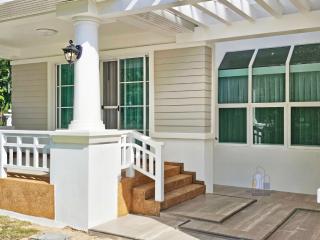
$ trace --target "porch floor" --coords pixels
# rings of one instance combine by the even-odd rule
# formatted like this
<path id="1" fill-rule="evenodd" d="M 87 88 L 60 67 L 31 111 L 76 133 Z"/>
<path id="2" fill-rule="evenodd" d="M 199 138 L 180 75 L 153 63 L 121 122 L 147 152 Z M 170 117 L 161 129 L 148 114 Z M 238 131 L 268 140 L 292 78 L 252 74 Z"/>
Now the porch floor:
<path id="1" fill-rule="evenodd" d="M 92 234 L 99 233 L 103 233 L 135 239 L 155 239 L 159 240 L 166 239 L 199 239 L 203 240 L 212 239 L 216 240 L 221 239 L 245 239 L 260 240 L 264 239 L 273 240 L 299 240 L 320 239 L 320 205 L 316 203 L 316 196 L 310 195 L 281 192 L 274 191 L 266 192 L 253 192 L 249 189 L 216 185 L 214 194 L 207 194 L 196 198 L 181 204 L 162 212 L 160 217 L 148 217 L 133 215 L 129 215 L 96 227 L 91 230 Z"/>

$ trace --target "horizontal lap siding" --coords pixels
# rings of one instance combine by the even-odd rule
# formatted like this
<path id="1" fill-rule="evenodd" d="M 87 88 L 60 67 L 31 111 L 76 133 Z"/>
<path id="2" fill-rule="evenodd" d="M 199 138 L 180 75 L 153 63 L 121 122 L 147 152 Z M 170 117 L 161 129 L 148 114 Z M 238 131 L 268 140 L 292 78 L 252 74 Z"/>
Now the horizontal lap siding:
<path id="1" fill-rule="evenodd" d="M 13 124 L 16 129 L 39 130 L 47 130 L 47 63 L 37 63 L 35 64 L 30 64 L 18 65 L 12 66 L 13 91 L 12 94 L 13 116 Z"/>
<path id="2" fill-rule="evenodd" d="M 155 52 L 155 128 L 156 132 L 189 133 L 208 133 L 211 129 L 211 53 L 211 49 L 207 47 L 194 47 L 189 48 L 159 51 Z"/>

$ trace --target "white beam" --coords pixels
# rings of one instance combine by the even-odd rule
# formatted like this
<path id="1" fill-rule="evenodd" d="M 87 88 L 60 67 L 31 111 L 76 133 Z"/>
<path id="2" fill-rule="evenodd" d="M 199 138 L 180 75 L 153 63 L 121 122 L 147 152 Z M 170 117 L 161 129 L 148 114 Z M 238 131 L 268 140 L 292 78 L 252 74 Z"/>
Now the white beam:
<path id="1" fill-rule="evenodd" d="M 311 8 L 309 0 L 291 0 L 292 4 L 296 7 L 299 12 L 304 13 L 308 12 L 312 9 Z"/>
<path id="2" fill-rule="evenodd" d="M 280 18 L 261 18 L 257 19 L 255 23 L 250 23 L 246 21 L 238 21 L 227 27 L 223 25 L 215 25 L 214 27 L 205 29 L 197 28 L 194 33 L 185 34 L 181 34 L 177 35 L 177 42 L 209 41 L 225 41 L 260 37 L 281 35 L 288 34 L 318 31 L 320 30 L 320 10 L 316 11 L 310 11 L 309 13 L 303 14 L 300 13 L 284 15 Z"/>
<path id="3" fill-rule="evenodd" d="M 194 4 L 200 2 L 207 1 L 209 0 L 109 0 L 104 2 L 98 3 L 98 13 L 106 17 L 118 17 L 136 14 L 157 10 L 162 10 L 189 4 Z"/>
<path id="4" fill-rule="evenodd" d="M 231 21 L 228 18 L 226 14 L 225 8 L 221 3 L 214 1 L 209 1 L 207 2 L 197 3 L 193 5 L 193 6 L 197 8 L 206 14 L 227 25 L 231 25 Z"/>
<path id="5" fill-rule="evenodd" d="M 255 20 L 251 12 L 251 8 L 250 4 L 248 0 L 218 0 L 218 1 L 226 6 L 239 15 L 250 22 L 254 22 Z"/>
<path id="6" fill-rule="evenodd" d="M 206 28 L 215 23 L 211 17 L 207 15 L 206 15 L 198 9 L 191 5 L 185 5 L 183 6 L 182 6 L 170 8 L 170 12 L 171 11 L 175 14 L 201 27 L 202 27 Z"/>
<path id="7" fill-rule="evenodd" d="M 278 18 L 282 16 L 282 12 L 283 12 L 282 6 L 279 1 L 280 0 L 256 0 L 257 4 L 258 4 L 266 11 L 271 15 Z"/>

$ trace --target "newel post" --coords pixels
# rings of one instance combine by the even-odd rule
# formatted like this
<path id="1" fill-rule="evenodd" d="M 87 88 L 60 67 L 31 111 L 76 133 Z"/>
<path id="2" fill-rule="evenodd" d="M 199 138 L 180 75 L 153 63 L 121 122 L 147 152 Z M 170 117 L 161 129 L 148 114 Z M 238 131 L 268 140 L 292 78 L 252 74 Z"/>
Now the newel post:
<path id="1" fill-rule="evenodd" d="M 7 176 L 7 174 L 4 168 L 4 167 L 7 162 L 7 153 L 5 149 L 5 146 L 6 140 L 4 135 L 0 133 L 0 178 L 6 178 Z"/>
<path id="2" fill-rule="evenodd" d="M 161 202 L 164 201 L 164 167 L 163 148 L 163 144 L 159 144 L 155 149 L 155 153 L 156 157 L 155 162 L 155 201 Z"/>

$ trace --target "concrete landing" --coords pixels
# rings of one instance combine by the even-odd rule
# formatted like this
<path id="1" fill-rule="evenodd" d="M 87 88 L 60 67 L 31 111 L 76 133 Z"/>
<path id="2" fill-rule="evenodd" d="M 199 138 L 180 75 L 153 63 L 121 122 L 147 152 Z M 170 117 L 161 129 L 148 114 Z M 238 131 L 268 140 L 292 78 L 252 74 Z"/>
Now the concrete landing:
<path id="1" fill-rule="evenodd" d="M 180 231 L 175 228 L 185 220 L 173 219 L 166 218 L 165 223 L 156 217 L 147 217 L 135 215 L 126 215 L 128 216 L 121 217 L 117 219 L 90 229 L 90 233 L 93 234 L 97 233 L 100 234 L 102 233 L 115 236 L 138 240 L 166 240 L 170 239 L 181 240 L 195 240 L 199 238 L 197 238 Z"/>

